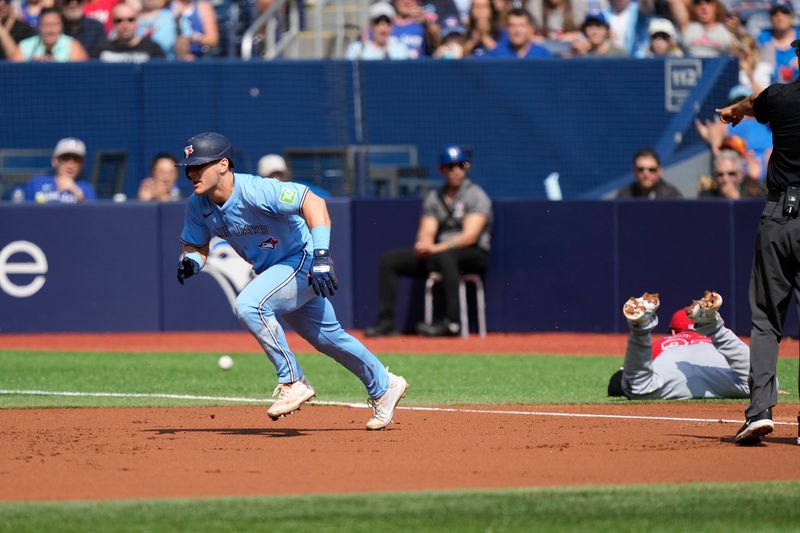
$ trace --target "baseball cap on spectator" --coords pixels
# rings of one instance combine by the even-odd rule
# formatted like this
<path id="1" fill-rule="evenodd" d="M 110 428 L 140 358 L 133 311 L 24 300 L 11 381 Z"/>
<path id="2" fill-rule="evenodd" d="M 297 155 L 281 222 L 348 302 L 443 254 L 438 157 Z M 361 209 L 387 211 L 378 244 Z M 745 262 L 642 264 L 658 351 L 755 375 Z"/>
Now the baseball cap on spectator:
<path id="1" fill-rule="evenodd" d="M 668 38 L 675 39 L 677 36 L 674 25 L 668 20 L 663 18 L 652 18 L 648 27 L 648 36 L 653 37 L 659 34 L 665 34 Z"/>
<path id="2" fill-rule="evenodd" d="M 721 143 L 719 147 L 720 150 L 732 150 L 736 152 L 743 157 L 747 154 L 747 144 L 745 140 L 741 137 L 737 135 L 729 135 L 724 138 Z"/>
<path id="3" fill-rule="evenodd" d="M 69 154 L 73 154 L 85 158 L 86 152 L 86 148 L 84 142 L 76 138 L 69 137 L 59 140 L 54 150 L 53 157 L 57 158 Z"/>
<path id="4" fill-rule="evenodd" d="M 387 2 L 378 2 L 371 5 L 369 9 L 369 20 L 374 24 L 379 18 L 384 17 L 388 19 L 390 23 L 395 20 L 396 13 L 392 5 Z"/>
<path id="5" fill-rule="evenodd" d="M 264 155 L 259 161 L 258 166 L 258 174 L 261 176 L 266 177 L 275 172 L 287 173 L 288 169 L 284 158 L 279 155 L 273 154 Z"/>
<path id="6" fill-rule="evenodd" d="M 439 161 L 440 165 L 446 165 L 454 163 L 469 163 L 469 159 L 464 151 L 460 146 L 454 145 L 448 145 L 441 151 Z"/>
<path id="7" fill-rule="evenodd" d="M 731 88 L 728 94 L 728 105 L 735 103 L 746 98 L 750 96 L 753 92 L 752 88 L 746 85 L 739 84 Z"/>
<path id="8" fill-rule="evenodd" d="M 446 27 L 441 30 L 441 38 L 443 41 L 452 35 L 457 35 L 466 36 L 467 33 L 465 28 L 459 24 L 455 24 Z"/>
<path id="9" fill-rule="evenodd" d="M 602 11 L 598 10 L 593 10 L 588 12 L 584 21 L 581 27 L 582 32 L 588 25 L 593 24 L 599 24 L 604 26 L 608 29 L 610 27 L 609 23 Z"/>
<path id="10" fill-rule="evenodd" d="M 674 313 L 670 321 L 669 325 L 669 329 L 675 332 L 680 332 L 687 331 L 695 329 L 695 325 L 689 318 L 686 313 L 685 309 L 680 309 Z"/>
<path id="11" fill-rule="evenodd" d="M 769 10 L 769 14 L 772 15 L 780 11 L 787 14 L 794 14 L 794 6 L 790 0 L 775 0 L 772 4 Z"/>

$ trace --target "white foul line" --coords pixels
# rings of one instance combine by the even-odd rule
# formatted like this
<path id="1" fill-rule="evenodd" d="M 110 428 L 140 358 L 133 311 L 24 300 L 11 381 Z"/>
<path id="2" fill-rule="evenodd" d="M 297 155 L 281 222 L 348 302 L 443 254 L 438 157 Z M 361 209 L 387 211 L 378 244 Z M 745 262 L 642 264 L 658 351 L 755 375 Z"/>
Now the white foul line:
<path id="1" fill-rule="evenodd" d="M 457 408 L 413 406 L 398 406 L 398 410 L 460 413 L 563 417 L 666 421 L 741 424 L 742 420 L 678 417 L 623 415 L 611 414 L 553 412 L 513 410 Z M 235 403 L 254 403 L 265 404 L 275 402 L 270 398 L 224 397 L 214 396 L 161 393 L 131 393 L 23 390 L 16 390 L 0 389 L 0 395 L 51 396 L 74 397 L 140 398 L 230 402 Z M 311 405 L 338 406 L 357 408 L 365 408 L 370 407 L 365 403 L 357 403 L 316 400 L 308 403 Z M 791 422 L 773 421 L 777 425 L 798 425 L 798 422 Z"/>

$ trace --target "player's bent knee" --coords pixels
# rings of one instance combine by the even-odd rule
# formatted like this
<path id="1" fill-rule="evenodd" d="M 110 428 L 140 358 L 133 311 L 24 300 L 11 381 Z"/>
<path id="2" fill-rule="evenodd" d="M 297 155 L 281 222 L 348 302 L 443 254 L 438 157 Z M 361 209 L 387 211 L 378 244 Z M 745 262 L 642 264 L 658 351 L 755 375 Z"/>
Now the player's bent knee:
<path id="1" fill-rule="evenodd" d="M 274 315 L 274 312 L 269 304 L 265 303 L 259 305 L 258 301 L 248 298 L 240 296 L 236 301 L 236 314 L 240 321 L 246 322 L 257 318 L 261 316 L 270 316 Z"/>
<path id="2" fill-rule="evenodd" d="M 244 299 L 240 298 L 236 300 L 236 304 L 235 308 L 237 317 L 241 322 L 246 322 L 253 312 L 255 310 L 251 303 Z"/>

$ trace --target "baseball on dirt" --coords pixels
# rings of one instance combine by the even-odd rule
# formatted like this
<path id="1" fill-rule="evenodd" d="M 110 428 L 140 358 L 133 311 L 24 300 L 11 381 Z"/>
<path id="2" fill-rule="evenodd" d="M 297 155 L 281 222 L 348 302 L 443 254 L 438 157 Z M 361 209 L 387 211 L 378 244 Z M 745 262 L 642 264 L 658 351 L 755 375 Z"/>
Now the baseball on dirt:
<path id="1" fill-rule="evenodd" d="M 228 355 L 221 355 L 218 360 L 218 365 L 221 369 L 226 370 L 231 369 L 234 365 L 233 359 Z"/>

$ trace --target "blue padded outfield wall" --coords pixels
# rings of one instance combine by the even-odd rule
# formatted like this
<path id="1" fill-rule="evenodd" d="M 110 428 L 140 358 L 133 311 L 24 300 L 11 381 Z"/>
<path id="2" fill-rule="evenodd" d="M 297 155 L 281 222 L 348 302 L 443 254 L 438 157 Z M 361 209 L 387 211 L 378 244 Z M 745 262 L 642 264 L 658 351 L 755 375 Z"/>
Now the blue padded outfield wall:
<path id="1" fill-rule="evenodd" d="M 747 292 L 755 234 L 762 204 L 757 201 L 567 201 L 563 202 L 496 200 L 491 267 L 486 277 L 488 324 L 490 331 L 527 332 L 569 331 L 588 332 L 621 332 L 627 330 L 620 310 L 627 296 L 656 291 L 662 294 L 661 331 L 665 331 L 671 313 L 707 289 L 718 290 L 725 298 L 723 313 L 729 326 L 741 334 L 749 335 L 750 321 Z M 180 287 L 175 276 L 183 211 L 183 203 L 155 205 L 100 202 L 94 205 L 0 205 L 0 323 L 1 332 L 233 330 L 241 329 L 227 297 L 248 280 L 247 268 L 237 270 L 235 258 L 222 246 L 215 254 L 215 265 Z M 360 328 L 373 324 L 376 308 L 377 268 L 383 251 L 412 244 L 420 212 L 420 201 L 333 199 L 329 204 L 334 227 L 332 247 L 341 289 L 333 299 L 343 325 Z M 397 307 L 399 325 L 409 331 L 422 316 L 423 287 L 420 281 L 402 280 Z M 793 307 L 786 334 L 797 336 L 797 316 Z"/>
<path id="2" fill-rule="evenodd" d="M 152 156 L 165 150 L 179 156 L 185 139 L 200 131 L 217 130 L 230 136 L 236 148 L 238 169 L 251 172 L 260 155 L 293 147 L 339 147 L 349 145 L 416 145 L 421 163 L 435 179 L 437 154 L 444 144 L 459 143 L 473 150 L 473 174 L 492 197 L 546 198 L 542 180 L 552 172 L 559 172 L 564 198 L 598 198 L 606 186 L 628 173 L 633 152 L 644 145 L 657 146 L 666 164 L 703 145 L 692 125 L 694 116 L 711 117 L 714 108 L 724 103 L 729 88 L 737 82 L 738 62 L 733 58 L 701 60 L 570 59 L 377 62 L 315 61 L 276 62 L 206 61 L 192 64 L 154 61 L 143 65 L 0 63 L 0 149 L 51 149 L 60 137 L 75 136 L 87 141 L 90 168 L 95 151 L 124 149 L 129 155 L 124 192 L 132 198 Z"/>

